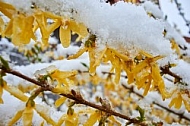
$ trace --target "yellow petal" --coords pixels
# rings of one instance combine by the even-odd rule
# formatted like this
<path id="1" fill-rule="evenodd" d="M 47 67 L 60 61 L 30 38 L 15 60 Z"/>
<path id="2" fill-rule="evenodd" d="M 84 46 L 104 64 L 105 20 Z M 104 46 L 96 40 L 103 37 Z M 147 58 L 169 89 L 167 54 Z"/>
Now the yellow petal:
<path id="1" fill-rule="evenodd" d="M 46 110 L 45 107 L 41 105 L 36 104 L 36 105 L 35 109 L 38 114 L 45 120 L 46 120 L 46 122 L 54 126 L 56 126 L 56 122 L 52 119 L 51 118 L 49 114 L 50 113 L 46 113 L 48 112 L 47 108 Z"/>
<path id="2" fill-rule="evenodd" d="M 122 67 L 125 72 L 126 72 L 128 80 L 128 84 L 129 84 L 133 83 L 135 79 L 134 80 L 134 75 L 133 74 L 130 70 L 132 67 L 131 61 L 124 61 L 126 62 L 122 61 L 121 60 L 122 64 Z"/>
<path id="3" fill-rule="evenodd" d="M 4 22 L 2 18 L 0 16 L 0 35 L 1 35 L 4 29 Z"/>
<path id="4" fill-rule="evenodd" d="M 1 7 L 0 5 L 0 11 L 6 16 L 9 18 L 12 18 L 12 16 L 15 12 L 16 14 L 16 10 L 12 5 L 2 2 L 1 0 L 0 3 Z"/>
<path id="5" fill-rule="evenodd" d="M 96 67 L 94 66 L 95 62 L 95 53 L 96 55 L 94 48 L 89 47 L 88 51 L 89 53 L 90 64 L 89 69 L 89 73 L 92 75 L 94 75 L 96 71 Z"/>
<path id="6" fill-rule="evenodd" d="M 61 97 L 55 101 L 55 106 L 58 107 L 62 104 L 64 103 L 67 98 L 65 97 Z"/>
<path id="7" fill-rule="evenodd" d="M 60 40 L 64 48 L 65 46 L 65 48 L 69 47 L 71 39 L 71 32 L 69 26 L 60 26 L 59 32 Z"/>
<path id="8" fill-rule="evenodd" d="M 175 102 L 175 107 L 176 109 L 180 109 L 180 108 L 182 104 L 182 98 L 180 93 L 179 93 L 177 98 L 177 102 Z"/>
<path id="9" fill-rule="evenodd" d="M 113 121 L 112 122 L 110 126 L 114 126 L 112 125 L 114 124 L 118 126 L 122 126 L 121 125 L 112 115 L 111 117 L 110 115 L 109 120 Z M 109 125 L 109 124 L 108 123 L 108 125 Z"/>
<path id="10" fill-rule="evenodd" d="M 58 121 L 56 126 L 62 126 L 62 125 L 66 119 L 66 115 L 64 115 L 66 114 L 62 115 L 60 119 Z"/>
<path id="11" fill-rule="evenodd" d="M 55 22 L 47 26 L 47 29 L 49 33 L 53 33 L 51 32 L 55 31 L 55 29 L 57 29 L 61 24 L 61 19 L 57 19 Z"/>
<path id="12" fill-rule="evenodd" d="M 171 48 L 175 50 L 178 55 L 180 55 L 180 49 L 178 45 L 175 41 L 176 40 L 172 39 L 170 41 L 171 44 Z"/>
<path id="13" fill-rule="evenodd" d="M 13 44 L 19 46 L 24 44 L 28 44 L 30 41 L 32 37 L 35 41 L 35 36 L 32 29 L 33 27 L 34 17 L 32 16 L 24 17 L 26 16 L 19 14 L 21 15 L 17 15 L 14 19 L 13 24 L 13 33 L 11 37 L 12 37 Z"/>
<path id="14" fill-rule="evenodd" d="M 4 86 L 0 85 L 0 104 L 3 104 L 2 93 L 3 95 L 3 87 Z M 1 81 L 1 80 L 0 79 L 0 81 Z"/>
<path id="15" fill-rule="evenodd" d="M 28 97 L 23 94 L 25 93 L 22 92 L 17 88 L 10 86 L 8 86 L 8 85 L 3 88 L 10 93 L 10 94 L 24 102 L 26 102 L 28 99 Z"/>
<path id="16" fill-rule="evenodd" d="M 87 121 L 82 125 L 84 126 L 93 126 L 97 121 L 100 117 L 101 115 L 99 111 L 96 111 L 92 114 L 91 114 Z"/>
<path id="17" fill-rule="evenodd" d="M 31 126 L 32 125 L 33 111 L 33 107 L 26 107 L 24 110 L 23 115 L 22 113 L 23 125 L 26 126 Z"/>
<path id="18" fill-rule="evenodd" d="M 38 12 L 40 13 L 35 14 L 35 18 L 37 22 L 41 32 L 42 36 L 42 41 L 45 47 L 46 46 L 48 45 L 48 41 L 50 34 L 47 30 L 46 25 L 47 27 L 47 20 L 42 12 Z"/>
<path id="19" fill-rule="evenodd" d="M 113 64 L 115 68 L 115 77 L 114 81 L 117 85 L 118 84 L 120 80 L 121 68 L 121 63 L 119 58 L 117 57 L 115 57 L 114 64 Z"/>
<path id="20" fill-rule="evenodd" d="M 141 62 L 136 66 L 135 67 L 131 72 L 135 75 L 136 75 L 143 69 L 148 65 L 147 62 L 146 58 L 145 60 Z"/>
<path id="21" fill-rule="evenodd" d="M 68 60 L 73 59 L 75 59 L 82 55 L 82 54 L 88 50 L 85 46 L 84 48 L 79 49 L 79 50 L 76 54 L 72 55 L 67 58 Z"/>
<path id="22" fill-rule="evenodd" d="M 11 120 L 8 124 L 8 126 L 11 126 L 17 122 L 21 117 L 23 112 L 25 111 L 23 110 L 21 110 L 16 113 L 16 114 Z"/>
<path id="23" fill-rule="evenodd" d="M 170 102 L 170 104 L 168 105 L 170 108 L 175 104 L 176 100 L 176 98 L 173 98 Z"/>
<path id="24" fill-rule="evenodd" d="M 184 104 L 187 111 L 190 112 L 190 104 L 188 102 L 188 100 L 187 102 L 184 98 L 183 100 Z"/>
<path id="25" fill-rule="evenodd" d="M 51 77 L 59 82 L 59 86 L 58 84 L 59 87 L 61 83 L 62 85 L 62 83 L 66 85 L 64 86 L 68 86 L 69 83 L 68 82 L 72 83 L 70 82 L 72 81 L 67 81 L 67 78 L 73 76 L 77 74 L 77 71 L 63 71 L 55 70 L 55 72 L 54 72 L 50 75 Z"/>
<path id="26" fill-rule="evenodd" d="M 139 53 L 149 58 L 153 58 L 153 55 L 150 54 L 142 50 L 139 52 Z"/>
<path id="27" fill-rule="evenodd" d="M 151 82 L 150 81 L 150 79 L 146 85 L 143 95 L 144 96 L 146 96 L 150 88 Z"/>
<path id="28" fill-rule="evenodd" d="M 10 38 L 13 32 L 13 20 L 15 19 L 11 19 L 5 29 L 3 33 L 2 34 L 3 38 L 5 36 L 9 38 Z"/>
<path id="29" fill-rule="evenodd" d="M 53 89 L 52 90 L 53 93 L 63 94 L 67 94 L 70 93 L 70 89 L 69 88 L 65 86 L 66 87 L 57 87 Z"/>
<path id="30" fill-rule="evenodd" d="M 65 121 L 65 126 L 78 126 L 78 117 L 75 113 L 72 115 L 67 115 L 67 117 Z"/>
<path id="31" fill-rule="evenodd" d="M 106 48 L 101 51 L 97 53 L 99 53 L 99 55 L 96 60 L 94 65 L 92 66 L 96 67 L 99 66 L 104 55 L 107 49 L 107 47 L 104 47 Z"/>
<path id="32" fill-rule="evenodd" d="M 85 24 L 79 23 L 74 22 L 76 21 L 71 20 L 69 23 L 70 29 L 74 32 L 75 32 L 81 36 L 84 37 L 86 37 L 88 34 L 87 28 L 83 25 Z"/>
<path id="33" fill-rule="evenodd" d="M 109 48 L 112 52 L 113 50 L 113 53 L 123 60 L 126 61 L 130 60 L 129 59 L 126 55 L 120 53 L 114 49 Z"/>

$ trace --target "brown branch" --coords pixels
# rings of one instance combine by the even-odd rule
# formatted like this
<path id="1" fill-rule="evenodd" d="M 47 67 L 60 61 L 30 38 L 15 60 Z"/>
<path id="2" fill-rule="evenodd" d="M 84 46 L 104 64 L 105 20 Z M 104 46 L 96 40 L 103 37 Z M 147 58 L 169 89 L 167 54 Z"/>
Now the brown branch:
<path id="1" fill-rule="evenodd" d="M 178 113 L 174 111 L 173 111 L 170 109 L 154 101 L 152 103 L 158 106 L 167 111 L 176 115 L 181 118 L 186 120 L 190 122 L 190 118 L 189 118 L 185 116 L 184 117 L 184 113 Z M 145 97 L 140 94 L 134 91 L 133 86 L 131 87 L 127 87 L 126 85 L 122 84 L 122 86 L 126 89 L 130 90 L 130 92 L 131 92 L 140 97 L 140 98 L 144 98 Z"/>
<path id="2" fill-rule="evenodd" d="M 36 79 L 33 79 L 25 75 L 24 75 L 21 73 L 17 71 L 10 69 L 6 69 L 3 67 L 0 68 L 0 69 L 5 72 L 16 76 L 20 78 L 24 79 L 30 82 L 43 88 L 44 92 L 46 90 L 50 90 L 54 87 L 51 87 L 50 85 L 43 83 L 40 82 L 35 80 Z"/>
<path id="3" fill-rule="evenodd" d="M 123 119 L 127 120 L 132 123 L 138 124 L 142 126 L 146 126 L 148 125 L 144 123 L 135 118 L 131 118 L 127 116 L 112 110 L 107 108 L 100 105 L 97 105 L 88 101 L 87 101 L 81 97 L 80 93 L 77 93 L 73 90 L 71 90 L 71 93 L 73 94 L 59 94 L 70 99 L 74 100 L 76 104 L 81 104 L 86 105 L 90 107 L 94 108 L 109 114 L 112 115 L 119 117 Z M 0 69 L 5 72 L 16 76 L 20 78 L 24 79 L 30 82 L 43 88 L 44 91 L 50 91 L 54 88 L 49 85 L 48 84 L 37 81 L 36 80 L 29 77 L 20 73 L 20 72 L 10 69 L 5 69 L 1 67 Z"/>
<path id="4" fill-rule="evenodd" d="M 163 74 L 167 74 L 173 77 L 179 81 L 183 79 L 182 78 L 176 74 L 170 71 L 169 66 L 170 65 L 167 65 L 163 67 L 160 67 L 160 71 L 161 70 Z"/>
<path id="5" fill-rule="evenodd" d="M 148 125 L 144 123 L 139 121 L 139 120 L 135 118 L 131 118 L 127 116 L 112 110 L 101 106 L 102 105 L 98 105 L 85 100 L 80 96 L 77 95 L 79 94 L 74 95 L 68 94 L 60 94 L 63 96 L 73 100 L 77 103 L 75 104 L 81 104 L 89 106 L 93 108 L 95 108 L 99 110 L 110 114 L 111 115 L 113 115 L 129 121 L 129 122 L 141 125 L 142 126 L 146 126 Z"/>

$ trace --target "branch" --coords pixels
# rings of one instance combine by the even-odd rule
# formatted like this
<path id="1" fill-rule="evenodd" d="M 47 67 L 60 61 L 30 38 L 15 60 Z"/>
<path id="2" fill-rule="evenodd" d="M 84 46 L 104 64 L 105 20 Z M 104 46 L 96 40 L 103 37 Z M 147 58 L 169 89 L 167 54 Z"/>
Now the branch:
<path id="1" fill-rule="evenodd" d="M 107 108 L 108 107 L 104 107 L 100 105 L 97 105 L 88 101 L 87 101 L 84 99 L 82 97 L 80 93 L 77 93 L 73 90 L 71 90 L 71 93 L 73 94 L 59 94 L 70 99 L 74 100 L 76 104 L 81 104 L 86 105 L 90 107 L 94 108 L 109 114 L 112 115 L 116 116 L 129 121 L 129 122 L 141 125 L 142 126 L 146 126 L 148 125 L 144 123 L 135 118 L 130 118 L 130 117 L 117 112 Z M 44 91 L 50 91 L 54 88 L 48 84 L 37 81 L 36 80 L 29 77 L 20 73 L 20 72 L 10 69 L 7 69 L 0 67 L 1 70 L 7 73 L 14 75 L 18 77 L 26 80 L 30 82 L 43 88 Z"/>
<path id="2" fill-rule="evenodd" d="M 184 113 L 178 113 L 174 111 L 173 111 L 170 109 L 154 101 L 152 103 L 156 105 L 169 112 L 170 113 L 172 113 L 180 117 L 181 118 L 186 120 L 190 122 L 190 118 L 189 118 L 185 116 L 184 117 Z M 126 85 L 122 84 L 122 86 L 126 89 L 130 90 L 130 92 L 131 92 L 140 97 L 140 98 L 144 98 L 142 95 L 134 91 L 133 87 L 127 87 Z"/>
<path id="3" fill-rule="evenodd" d="M 95 108 L 101 111 L 108 113 L 108 114 L 116 116 L 129 121 L 130 122 L 141 125 L 142 126 L 146 126 L 148 125 L 142 122 L 137 119 L 128 117 L 128 116 L 122 114 L 112 110 L 105 107 L 100 106 L 102 105 L 97 105 L 88 101 L 84 100 L 80 94 L 73 95 L 69 94 L 59 94 L 70 99 L 74 100 L 76 103 L 77 104 L 81 104 L 89 106 L 93 108 Z"/>
<path id="4" fill-rule="evenodd" d="M 167 65 L 163 67 L 160 67 L 160 71 L 161 70 L 163 74 L 167 74 L 173 77 L 174 77 L 179 83 L 181 79 L 182 81 L 182 78 L 176 74 L 170 71 L 169 67 L 170 69 L 170 67 L 171 66 Z"/>
<path id="5" fill-rule="evenodd" d="M 181 4 L 177 2 L 179 1 L 175 0 L 174 0 L 176 5 L 179 12 L 179 13 L 185 22 L 187 27 L 189 28 L 189 35 L 190 33 L 190 21 L 186 19 L 184 13 L 182 11 Z"/>

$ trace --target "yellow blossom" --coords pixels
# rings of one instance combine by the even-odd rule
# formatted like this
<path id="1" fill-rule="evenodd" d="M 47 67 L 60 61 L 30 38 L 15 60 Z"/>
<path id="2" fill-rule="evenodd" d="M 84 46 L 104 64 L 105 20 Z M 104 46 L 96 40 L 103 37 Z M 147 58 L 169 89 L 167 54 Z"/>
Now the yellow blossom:
<path id="1" fill-rule="evenodd" d="M 1 35 L 4 29 L 4 22 L 2 18 L 0 16 L 0 35 Z"/>
<path id="2" fill-rule="evenodd" d="M 26 107 L 24 110 L 23 114 L 22 112 L 23 125 L 26 126 L 31 126 L 32 125 L 33 111 L 33 107 Z"/>
<path id="3" fill-rule="evenodd" d="M 50 76 L 57 81 L 58 81 L 58 87 L 60 87 L 63 83 L 65 86 L 69 86 L 69 84 L 71 84 L 71 80 L 70 82 L 68 78 L 72 76 L 75 76 L 77 73 L 77 71 L 64 71 L 56 70 L 53 72 L 52 73 Z M 68 83 L 69 81 L 70 83 Z"/>
<path id="4" fill-rule="evenodd" d="M 62 25 L 60 26 L 59 33 L 61 42 L 64 48 L 65 46 L 65 48 L 68 47 L 70 45 L 71 37 L 71 31 L 72 31 L 78 34 L 83 37 L 86 37 L 88 33 L 87 30 L 87 28 L 81 23 L 77 23 L 73 20 L 65 20 L 67 21 L 63 21 Z"/>
<path id="5" fill-rule="evenodd" d="M 48 40 L 51 33 L 57 28 L 61 25 L 61 17 L 57 16 L 54 15 L 48 12 L 37 11 L 34 16 L 35 16 L 36 22 L 37 22 L 37 26 L 34 26 L 37 28 L 35 28 L 36 30 L 39 26 L 42 36 L 42 41 L 45 47 L 48 45 Z M 52 24 L 48 24 L 47 19 L 52 19 L 54 22 Z"/>
<path id="6" fill-rule="evenodd" d="M 169 105 L 167 105 L 171 108 L 173 106 L 177 109 L 179 109 L 181 107 L 182 103 L 182 98 L 180 93 L 178 93 L 176 97 L 172 99 Z"/>
<path id="7" fill-rule="evenodd" d="M 35 109 L 38 114 L 45 120 L 46 120 L 46 122 L 54 126 L 56 126 L 56 122 L 49 116 L 51 114 L 47 114 L 48 111 L 47 110 L 44 106 L 36 104 Z"/>
<path id="8" fill-rule="evenodd" d="M 0 10 L 3 14 L 9 18 L 12 18 L 13 14 L 17 13 L 16 12 L 16 10 L 12 5 L 2 2 L 1 0 L 0 3 L 1 7 L 0 5 Z"/>
<path id="9" fill-rule="evenodd" d="M 171 46 L 171 48 L 174 49 L 177 54 L 180 55 L 180 49 L 178 45 L 174 39 L 172 39 L 170 40 Z"/>
<path id="10" fill-rule="evenodd" d="M 17 88 L 12 86 L 6 85 L 5 84 L 4 89 L 10 93 L 12 95 L 22 101 L 25 102 L 28 100 L 28 97 L 24 95 L 24 93 Z"/>
<path id="11" fill-rule="evenodd" d="M 12 126 L 14 124 L 21 118 L 24 111 L 24 109 L 22 110 L 17 111 L 17 112 L 14 117 L 9 121 L 11 122 L 8 122 L 8 126 Z"/>
<path id="12" fill-rule="evenodd" d="M 34 17 L 32 16 L 27 16 L 26 18 L 26 16 L 22 14 L 18 14 L 14 16 L 15 17 L 11 19 L 8 24 L 3 34 L 3 36 L 10 37 L 11 37 L 14 45 L 19 46 L 24 44 L 28 44 L 29 43 L 31 38 L 35 40 L 36 39 L 32 29 L 33 26 L 32 25 L 34 21 Z"/>
<path id="13" fill-rule="evenodd" d="M 55 106 L 58 107 L 62 104 L 64 103 L 67 98 L 65 97 L 61 97 L 55 101 Z"/>
<path id="14" fill-rule="evenodd" d="M 95 111 L 95 112 L 91 114 L 87 121 L 82 125 L 87 126 L 93 126 L 97 121 L 98 120 L 100 119 L 101 115 L 102 114 L 98 111 Z"/>
<path id="15" fill-rule="evenodd" d="M 108 126 L 113 126 L 114 125 L 121 126 L 121 124 L 113 117 L 115 116 L 111 116 L 107 119 L 110 119 L 108 120 L 112 122 L 111 123 L 109 122 L 108 121 Z"/>

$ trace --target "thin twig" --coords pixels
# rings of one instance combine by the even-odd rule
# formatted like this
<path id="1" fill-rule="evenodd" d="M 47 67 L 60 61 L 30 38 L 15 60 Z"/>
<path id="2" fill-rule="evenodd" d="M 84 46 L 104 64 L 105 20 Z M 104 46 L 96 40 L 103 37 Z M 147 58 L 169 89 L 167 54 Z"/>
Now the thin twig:
<path id="1" fill-rule="evenodd" d="M 185 22 L 187 27 L 189 28 L 189 35 L 190 33 L 190 21 L 186 19 L 186 18 L 183 12 L 182 11 L 181 4 L 177 2 L 179 1 L 175 0 L 174 1 L 175 3 L 179 12 L 179 13 Z"/>
<path id="2" fill-rule="evenodd" d="M 30 82 L 43 88 L 44 92 L 45 90 L 49 90 L 53 88 L 53 87 L 50 86 L 50 85 L 43 83 L 40 82 L 35 80 L 36 79 L 33 79 L 25 75 L 24 75 L 21 73 L 17 71 L 10 69 L 4 69 L 4 67 L 1 67 L 0 69 L 7 73 L 14 75 L 18 77 L 26 80 Z"/>
<path id="3" fill-rule="evenodd" d="M 184 113 L 178 113 L 174 111 L 173 111 L 170 109 L 154 101 L 152 103 L 162 108 L 162 109 L 166 109 L 165 110 L 178 116 L 181 118 L 182 118 L 190 122 L 190 118 L 189 118 L 185 116 L 184 117 Z M 131 87 L 127 87 L 126 85 L 122 84 L 122 86 L 126 89 L 130 90 L 130 92 L 131 92 L 140 97 L 140 98 L 144 98 L 142 95 L 134 91 L 133 86 Z"/>
<path id="4" fill-rule="evenodd" d="M 110 114 L 111 115 L 113 115 L 129 121 L 133 123 L 138 124 L 142 126 L 146 126 L 148 125 L 144 123 L 139 121 L 138 119 L 132 118 L 129 117 L 120 113 L 114 111 L 110 109 L 105 108 L 100 105 L 95 104 L 90 102 L 83 99 L 78 98 L 70 94 L 60 94 L 63 96 L 73 100 L 77 103 L 75 104 L 81 104 L 89 106 L 93 108 L 95 108 L 99 110 Z"/>

